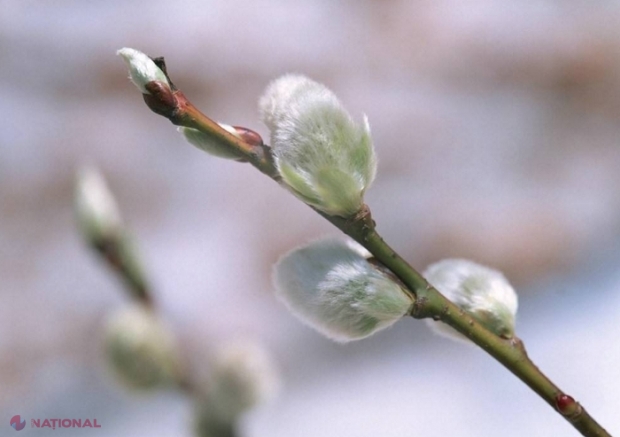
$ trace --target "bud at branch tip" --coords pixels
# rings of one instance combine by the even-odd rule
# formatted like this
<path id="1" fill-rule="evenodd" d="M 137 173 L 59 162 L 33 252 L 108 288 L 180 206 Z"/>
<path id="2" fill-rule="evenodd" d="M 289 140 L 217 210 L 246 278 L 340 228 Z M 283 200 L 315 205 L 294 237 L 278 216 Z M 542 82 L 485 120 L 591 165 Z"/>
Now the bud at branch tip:
<path id="1" fill-rule="evenodd" d="M 95 167 L 82 167 L 77 174 L 75 189 L 75 211 L 78 224 L 85 238 L 90 242 L 98 243 L 118 236 L 122 230 L 122 221 L 118 206 L 102 174 Z"/>
<path id="2" fill-rule="evenodd" d="M 125 61 L 129 67 L 130 79 L 138 88 L 144 94 L 151 94 L 145 86 L 151 82 L 160 82 L 170 90 L 170 85 L 165 74 L 155 63 L 152 59 L 145 54 L 137 50 L 130 48 L 123 48 L 117 51 L 117 55 L 121 56 Z"/>

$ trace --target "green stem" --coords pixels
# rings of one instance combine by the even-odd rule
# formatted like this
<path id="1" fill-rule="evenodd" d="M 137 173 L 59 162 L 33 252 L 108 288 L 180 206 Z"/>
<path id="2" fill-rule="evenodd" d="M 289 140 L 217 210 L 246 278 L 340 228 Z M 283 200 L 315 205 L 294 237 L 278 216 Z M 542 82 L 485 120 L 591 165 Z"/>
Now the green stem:
<path id="1" fill-rule="evenodd" d="M 485 328 L 470 315 L 452 303 L 433 287 L 414 269 L 387 244 L 376 231 L 368 210 L 355 219 L 353 223 L 342 223 L 342 220 L 327 218 L 334 224 L 370 251 L 374 256 L 394 273 L 414 293 L 415 301 L 412 316 L 419 319 L 429 317 L 446 323 L 467 337 L 493 357 L 528 386 L 578 430 L 583 435 L 589 437 L 610 437 L 610 435 L 582 406 L 560 390 L 530 359 L 521 340 L 515 337 L 507 339 L 501 338 Z"/>
<path id="2" fill-rule="evenodd" d="M 537 368 L 528 356 L 522 342 L 517 338 L 506 339 L 499 337 L 482 326 L 469 314 L 452 303 L 433 287 L 377 234 L 368 208 L 364 206 L 357 216 L 349 219 L 327 215 L 319 211 L 314 210 L 366 248 L 401 280 L 409 289 L 415 301 L 411 315 L 416 318 L 432 318 L 448 324 L 487 352 L 527 385 L 586 437 L 611 437 L 607 431 L 592 418 L 580 404 L 564 393 Z M 156 112 L 169 118 L 174 124 L 198 129 L 224 144 L 237 154 L 241 160 L 249 162 L 260 171 L 280 183 L 280 179 L 268 146 L 251 145 L 229 133 L 203 114 L 187 100 L 180 91 L 175 90 L 173 94 L 174 106 L 162 109 L 168 102 L 152 102 L 153 96 L 144 97 L 148 105 Z"/>

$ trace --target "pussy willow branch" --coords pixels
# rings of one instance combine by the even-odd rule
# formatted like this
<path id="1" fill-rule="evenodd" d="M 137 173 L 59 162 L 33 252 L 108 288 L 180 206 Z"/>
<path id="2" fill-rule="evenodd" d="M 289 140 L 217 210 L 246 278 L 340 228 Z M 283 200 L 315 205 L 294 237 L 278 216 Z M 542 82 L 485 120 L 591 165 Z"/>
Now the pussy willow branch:
<path id="1" fill-rule="evenodd" d="M 134 250 L 126 235 L 123 237 L 108 239 L 102 242 L 90 244 L 92 248 L 102 256 L 104 262 L 111 266 L 116 273 L 122 278 L 128 295 L 131 299 L 159 317 L 157 313 L 157 304 L 152 291 L 148 283 L 146 275 L 128 252 Z M 179 367 L 174 376 L 174 388 L 196 402 L 201 403 L 209 395 L 194 379 L 190 373 L 189 362 L 186 351 L 182 350 L 179 357 Z M 234 423 L 226 424 L 222 423 L 217 430 L 217 437 L 239 437 Z"/>
<path id="2" fill-rule="evenodd" d="M 127 236 L 118 236 L 115 238 L 108 238 L 101 241 L 93 242 L 92 247 L 115 272 L 122 280 L 130 296 L 135 299 L 141 304 L 150 308 L 153 304 L 152 292 L 143 272 L 131 253 L 133 250 Z"/>
<path id="3" fill-rule="evenodd" d="M 342 231 L 361 244 L 406 285 L 414 300 L 411 316 L 418 319 L 431 318 L 448 324 L 487 352 L 527 385 L 586 437 L 611 437 L 609 433 L 576 401 L 561 390 L 537 368 L 528 355 L 521 340 L 515 337 L 508 339 L 501 338 L 485 328 L 466 312 L 452 303 L 433 287 L 412 267 L 386 243 L 377 232 L 368 207 L 365 205 L 358 215 L 349 219 L 327 215 L 315 209 L 314 210 Z M 248 162 L 275 181 L 281 182 L 269 146 L 247 143 L 224 129 L 197 109 L 173 84 L 171 92 L 167 92 L 156 82 L 150 82 L 151 95 L 143 95 L 146 103 L 153 111 L 167 118 L 175 125 L 197 129 L 218 141 L 225 143 L 239 156 L 239 160 Z M 162 57 L 155 60 L 165 73 L 166 72 Z"/>
<path id="4" fill-rule="evenodd" d="M 138 304 L 143 306 L 149 311 L 153 313 L 157 313 L 157 307 L 152 290 L 147 283 L 145 274 L 128 253 L 129 247 L 126 238 L 111 239 L 92 246 L 115 271 L 123 280 L 128 296 Z M 181 359 L 181 367 L 175 375 L 174 383 L 179 390 L 191 396 L 195 396 L 199 394 L 194 382 L 189 377 L 187 365 L 187 359 Z"/>

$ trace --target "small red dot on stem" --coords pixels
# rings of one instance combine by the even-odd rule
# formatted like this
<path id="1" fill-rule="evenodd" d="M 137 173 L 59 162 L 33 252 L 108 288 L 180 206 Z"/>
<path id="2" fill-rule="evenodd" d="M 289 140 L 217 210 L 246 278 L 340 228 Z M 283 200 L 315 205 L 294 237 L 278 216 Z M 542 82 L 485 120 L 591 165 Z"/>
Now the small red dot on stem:
<path id="1" fill-rule="evenodd" d="M 560 394 L 556 396 L 556 405 L 558 410 L 563 414 L 569 413 L 571 408 L 575 405 L 575 401 L 571 396 L 564 394 Z"/>

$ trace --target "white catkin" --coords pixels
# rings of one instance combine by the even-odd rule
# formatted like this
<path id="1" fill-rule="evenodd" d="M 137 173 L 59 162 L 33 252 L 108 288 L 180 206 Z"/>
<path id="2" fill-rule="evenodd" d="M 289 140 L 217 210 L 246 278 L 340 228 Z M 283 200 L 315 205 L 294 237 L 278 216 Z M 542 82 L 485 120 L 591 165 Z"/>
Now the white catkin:
<path id="1" fill-rule="evenodd" d="M 235 341 L 220 348 L 215 355 L 213 360 L 209 388 L 209 395 L 211 405 L 218 413 L 219 417 L 234 420 L 237 416 L 250 409 L 273 398 L 279 389 L 280 384 L 278 371 L 268 352 L 258 344 L 247 341 Z"/>
<path id="2" fill-rule="evenodd" d="M 366 117 L 361 124 L 354 122 L 335 95 L 326 87 L 303 76 L 289 74 L 273 81 L 267 88 L 259 103 L 262 119 L 271 131 L 271 143 L 276 165 L 285 183 L 295 194 L 307 203 L 328 214 L 346 217 L 357 213 L 363 204 L 363 194 L 375 178 L 377 164 L 368 123 Z"/>
<path id="3" fill-rule="evenodd" d="M 150 310 L 138 304 L 125 308 L 112 316 L 108 321 L 105 336 L 105 344 L 106 356 L 110 366 L 120 381 L 131 388 L 140 389 L 150 389 L 167 385 L 173 383 L 179 369 L 177 346 L 171 333 Z"/>
<path id="4" fill-rule="evenodd" d="M 518 297 L 513 288 L 501 272 L 464 259 L 446 259 L 429 266 L 424 273 L 425 278 L 448 299 L 461 308 L 469 313 L 488 329 L 502 337 L 509 338 L 514 335 L 516 313 L 518 308 Z M 428 324 L 436 333 L 454 339 L 469 341 L 465 337 L 447 325 L 438 321 L 428 320 Z"/>
<path id="5" fill-rule="evenodd" d="M 210 371 L 207 381 L 206 397 L 196 399 L 195 408 L 194 425 L 196 435 L 202 437 L 219 437 L 223 435 L 231 435 L 242 414 L 253 408 L 270 400 L 277 394 L 280 386 L 279 372 L 269 353 L 261 345 L 246 339 L 239 339 L 232 342 L 228 342 L 217 350 L 208 366 Z"/>
<path id="6" fill-rule="evenodd" d="M 314 242 L 306 246 L 295 249 L 282 257 L 275 266 L 273 274 L 277 297 L 303 322 L 331 339 L 342 342 L 364 338 L 391 325 L 408 313 L 412 305 L 412 299 L 398 284 L 367 261 L 364 253 L 352 248 L 345 242 L 335 239 L 327 239 Z"/>

